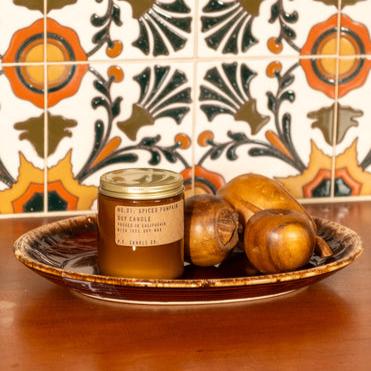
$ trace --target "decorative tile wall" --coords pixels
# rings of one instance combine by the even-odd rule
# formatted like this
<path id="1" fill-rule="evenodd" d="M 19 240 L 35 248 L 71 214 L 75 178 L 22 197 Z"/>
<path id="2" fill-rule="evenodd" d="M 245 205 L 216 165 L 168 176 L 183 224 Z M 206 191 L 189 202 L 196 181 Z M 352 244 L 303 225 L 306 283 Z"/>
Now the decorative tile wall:
<path id="1" fill-rule="evenodd" d="M 150 166 L 171 169 L 183 174 L 188 194 L 213 192 L 236 175 L 255 171 L 280 180 L 297 197 L 303 200 L 336 200 L 371 199 L 371 80 L 369 73 L 371 66 L 371 0 L 46 0 L 1 0 L 0 9 L 0 217 L 38 215 L 50 212 L 79 212 L 96 208 L 97 187 L 101 173 L 117 168 Z"/>

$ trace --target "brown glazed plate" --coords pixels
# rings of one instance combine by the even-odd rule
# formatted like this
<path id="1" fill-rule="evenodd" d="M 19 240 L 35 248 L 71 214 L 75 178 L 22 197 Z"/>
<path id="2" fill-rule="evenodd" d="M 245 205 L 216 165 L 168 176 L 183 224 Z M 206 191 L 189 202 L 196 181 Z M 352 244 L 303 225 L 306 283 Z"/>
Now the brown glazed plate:
<path id="1" fill-rule="evenodd" d="M 42 226 L 23 235 L 15 243 L 14 249 L 16 258 L 30 269 L 51 281 L 84 295 L 98 299 L 129 303 L 158 304 L 201 304 L 235 302 L 278 296 L 298 290 L 321 280 L 349 265 L 362 251 L 361 239 L 355 232 L 344 226 L 321 218 L 316 218 L 319 235 L 325 239 L 334 251 L 334 255 L 329 258 L 313 256 L 309 264 L 301 269 L 293 272 L 265 275 L 259 274 L 249 265 L 242 252 L 236 252 L 225 262 L 218 267 L 202 268 L 186 265 L 184 275 L 179 279 L 142 279 L 122 278 L 100 275 L 97 266 L 97 228 L 95 216 L 80 216 Z"/>

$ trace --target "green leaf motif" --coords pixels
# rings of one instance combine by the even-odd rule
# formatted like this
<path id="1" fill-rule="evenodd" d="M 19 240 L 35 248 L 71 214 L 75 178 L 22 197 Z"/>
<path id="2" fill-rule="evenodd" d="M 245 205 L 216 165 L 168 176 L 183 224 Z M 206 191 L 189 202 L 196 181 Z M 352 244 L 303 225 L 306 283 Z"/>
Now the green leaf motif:
<path id="1" fill-rule="evenodd" d="M 54 9 L 60 9 L 68 5 L 69 5 L 73 4 L 77 2 L 77 0 L 47 0 L 47 4 L 48 12 Z"/>
<path id="2" fill-rule="evenodd" d="M 257 0 L 253 1 L 249 0 L 239 0 L 240 3 L 243 9 L 248 13 L 255 17 L 259 15 L 259 11 L 261 3 L 265 0 Z"/>
<path id="3" fill-rule="evenodd" d="M 22 6 L 26 7 L 31 10 L 37 10 L 41 12 L 42 14 L 44 11 L 44 0 L 13 0 L 14 5 Z M 48 0 L 47 3 L 47 11 L 49 12 L 54 9 L 60 9 L 67 5 L 73 4 L 77 2 L 77 0 Z"/>
<path id="4" fill-rule="evenodd" d="M 155 66 L 152 69 L 148 67 L 133 78 L 139 85 L 141 91 L 139 101 L 133 105 L 132 114 L 128 119 L 117 123 L 118 127 L 122 131 L 132 140 L 136 140 L 138 131 L 141 127 L 154 124 L 156 120 L 165 117 L 173 119 L 179 125 L 190 110 L 189 106 L 192 101 L 191 96 L 191 88 L 184 85 L 188 85 L 188 80 L 186 74 L 179 70 L 175 70 L 172 74 L 170 66 Z"/>
<path id="5" fill-rule="evenodd" d="M 354 5 L 359 2 L 364 1 L 366 0 L 342 0 L 341 3 L 341 8 L 345 8 L 343 7 L 348 6 Z M 338 7 L 338 0 L 314 0 L 320 2 L 321 2 L 327 5 L 332 5 L 336 7 Z"/>
<path id="6" fill-rule="evenodd" d="M 202 31 L 205 35 L 206 44 L 212 49 L 217 50 L 221 50 L 223 54 L 237 54 L 240 52 L 245 52 L 251 47 L 258 42 L 252 32 L 252 26 L 255 17 L 259 15 L 259 10 L 262 0 L 253 1 L 249 0 L 235 0 L 227 2 L 216 0 L 210 0 L 203 8 L 203 14 L 201 17 L 202 27 Z"/>
<path id="7" fill-rule="evenodd" d="M 350 5 L 350 6 L 362 1 L 367 1 L 365 0 L 342 0 L 341 3 L 341 7 L 344 8 L 346 6 Z"/>
<path id="8" fill-rule="evenodd" d="M 251 134 L 257 134 L 270 120 L 270 116 L 265 116 L 258 112 L 256 101 L 256 99 L 252 99 L 244 103 L 236 113 L 233 117 L 237 120 L 248 122 L 251 129 Z"/>
<path id="9" fill-rule="evenodd" d="M 330 106 L 323 108 L 319 110 L 308 113 L 308 118 L 315 120 L 312 124 L 312 127 L 320 129 L 326 141 L 329 145 L 333 145 L 334 127 L 334 116 L 335 106 L 334 104 Z M 343 106 L 339 104 L 338 109 L 337 124 L 336 141 L 336 145 L 342 142 L 348 130 L 352 127 L 357 127 L 358 123 L 357 118 L 362 117 L 364 112 L 355 109 L 349 106 Z"/>
<path id="10" fill-rule="evenodd" d="M 139 0 L 141 1 L 135 0 L 125 0 L 131 5 L 133 18 L 138 19 L 139 19 L 147 13 L 152 7 L 155 3 L 155 0 Z"/>
<path id="11" fill-rule="evenodd" d="M 127 135 L 128 139 L 135 140 L 137 136 L 137 133 L 141 127 L 155 124 L 152 116 L 143 108 L 137 104 L 133 104 L 132 113 L 129 119 L 117 123 L 118 128 Z"/>
<path id="12" fill-rule="evenodd" d="M 43 13 L 44 9 L 44 1 L 42 0 L 13 0 L 13 2 L 15 5 L 22 6 L 26 7 L 31 10 L 37 10 Z"/>
<path id="13" fill-rule="evenodd" d="M 219 114 L 230 114 L 237 120 L 246 122 L 250 127 L 252 134 L 256 134 L 269 122 L 270 118 L 259 113 L 257 109 L 256 100 L 250 95 L 250 84 L 256 73 L 249 68 L 246 64 L 239 64 L 235 62 L 228 64 L 226 63 L 222 64 L 221 68 L 213 67 L 207 71 L 204 78 L 205 84 L 201 85 L 200 94 L 200 102 L 206 102 L 201 105 L 201 109 L 206 115 L 210 122 Z"/>
<path id="14" fill-rule="evenodd" d="M 26 140 L 30 142 L 39 156 L 44 158 L 44 113 L 38 117 L 29 119 L 25 121 L 16 123 L 14 126 L 15 129 L 21 131 L 19 138 L 21 140 Z M 55 152 L 61 140 L 66 137 L 71 137 L 72 133 L 70 129 L 76 126 L 77 122 L 74 120 L 67 119 L 62 116 L 54 116 L 48 112 L 47 122 L 48 120 L 48 151 L 47 155 L 49 156 Z"/>

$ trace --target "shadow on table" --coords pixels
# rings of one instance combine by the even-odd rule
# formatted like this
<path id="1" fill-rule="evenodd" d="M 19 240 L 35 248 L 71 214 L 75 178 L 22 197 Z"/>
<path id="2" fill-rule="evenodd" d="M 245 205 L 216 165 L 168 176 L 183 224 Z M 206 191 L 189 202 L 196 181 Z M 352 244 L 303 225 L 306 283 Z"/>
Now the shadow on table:
<path id="1" fill-rule="evenodd" d="M 322 353 L 333 351 L 334 346 L 343 340 L 344 335 L 353 331 L 356 308 L 324 283 L 319 283 L 305 290 L 275 299 L 235 304 L 165 307 L 106 303 L 74 296 L 69 291 L 56 287 L 52 288 L 39 300 L 24 305 L 16 314 L 18 326 L 13 330 L 22 346 L 23 355 L 31 362 L 44 348 L 50 357 L 48 367 L 61 356 L 65 366 L 104 369 L 108 364 L 112 366 L 129 366 L 133 369 L 142 367 L 150 369 L 161 363 L 178 370 L 207 365 L 211 367 L 219 362 L 233 362 L 233 367 L 242 366 L 247 358 L 254 363 L 280 362 L 288 367 L 294 367 L 299 353 L 302 361 L 306 359 L 313 360 Z"/>

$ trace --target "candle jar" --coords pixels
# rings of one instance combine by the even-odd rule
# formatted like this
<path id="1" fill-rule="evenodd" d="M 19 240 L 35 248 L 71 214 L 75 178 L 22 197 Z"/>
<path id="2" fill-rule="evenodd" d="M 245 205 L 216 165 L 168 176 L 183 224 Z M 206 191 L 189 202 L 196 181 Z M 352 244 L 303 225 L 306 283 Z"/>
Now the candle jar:
<path id="1" fill-rule="evenodd" d="M 98 263 L 101 274 L 132 278 L 153 278 L 166 279 L 177 278 L 183 273 L 184 265 L 183 259 L 184 253 L 184 190 L 182 176 L 171 171 L 147 168 L 149 169 L 128 169 L 109 172 L 101 176 L 98 199 Z"/>

